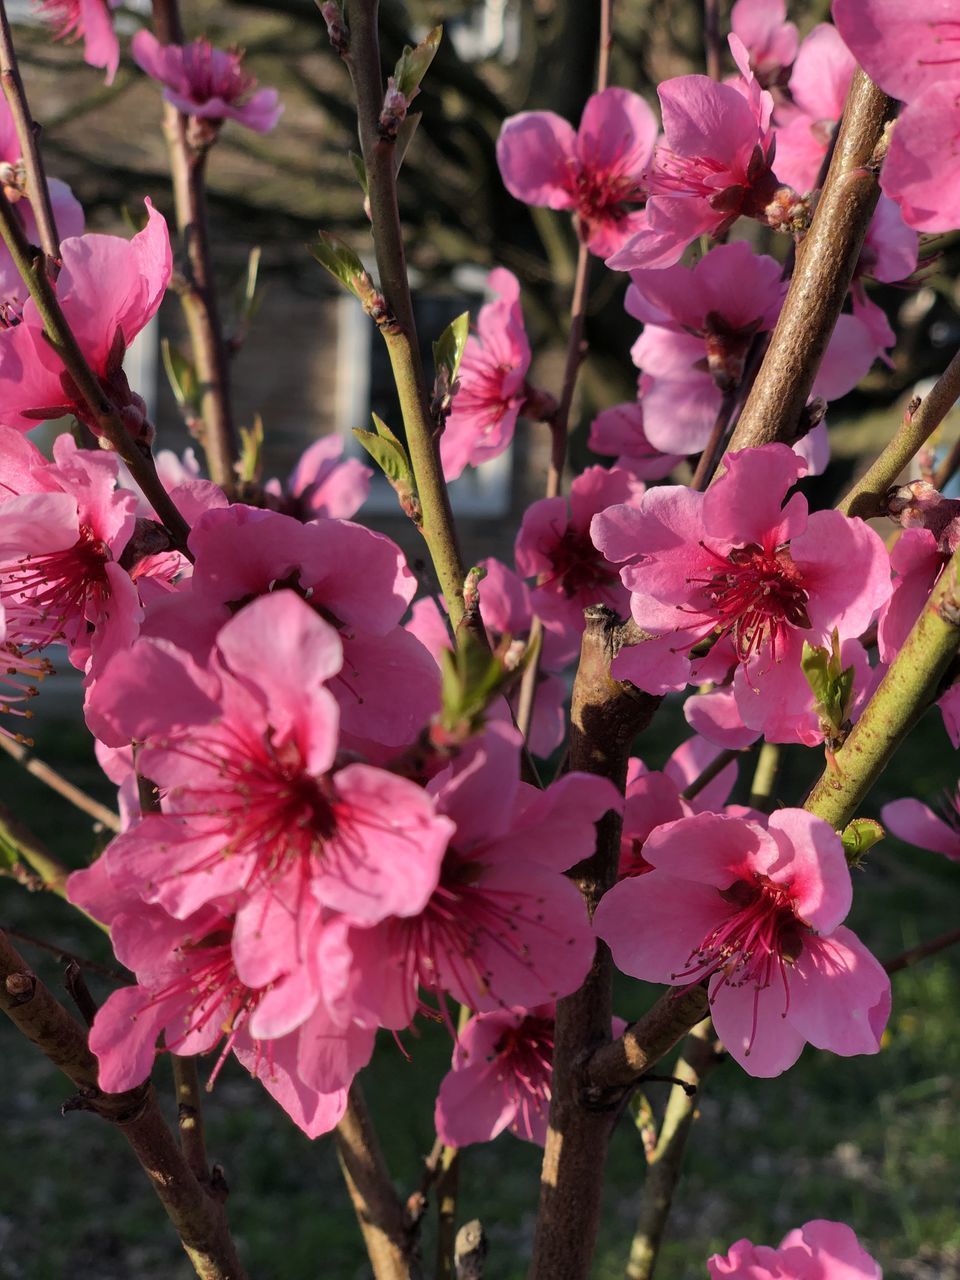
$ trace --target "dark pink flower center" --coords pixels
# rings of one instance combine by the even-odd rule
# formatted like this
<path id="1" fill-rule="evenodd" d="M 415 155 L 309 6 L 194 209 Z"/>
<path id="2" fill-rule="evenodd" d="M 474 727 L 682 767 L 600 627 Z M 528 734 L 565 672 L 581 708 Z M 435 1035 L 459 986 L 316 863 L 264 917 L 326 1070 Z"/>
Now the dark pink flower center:
<path id="1" fill-rule="evenodd" d="M 619 576 L 593 544 L 588 533 L 578 531 L 569 525 L 559 538 L 543 549 L 551 563 L 552 571 L 540 585 L 553 584 L 569 599 L 589 596 L 592 603 L 610 588 L 619 582 Z"/>
<path id="2" fill-rule="evenodd" d="M 85 25 L 83 21 L 83 8 L 81 0 L 34 0 L 35 7 L 39 15 L 55 29 L 55 38 L 60 39 L 72 35 L 77 39 L 85 33 Z"/>
<path id="3" fill-rule="evenodd" d="M 554 1045 L 554 1023 L 549 1019 L 531 1016 L 523 1019 L 519 1026 L 506 1028 L 494 1048 L 497 1079 L 517 1106 L 517 1115 L 510 1128 L 531 1131 L 535 1126 L 535 1117 L 540 1118 L 550 1100 Z"/>
<path id="4" fill-rule="evenodd" d="M 623 220 L 631 210 L 631 206 L 636 206 L 644 200 L 645 194 L 634 175 L 618 171 L 615 165 L 611 168 L 603 169 L 585 168 L 577 172 L 573 192 L 579 216 L 588 228 L 595 225 Z"/>
<path id="5" fill-rule="evenodd" d="M 772 658 L 776 660 L 781 638 L 790 627 L 809 628 L 810 624 L 806 609 L 808 594 L 804 587 L 801 573 L 793 562 L 787 546 L 770 551 L 754 544 L 734 549 L 724 557 L 701 543 L 718 567 L 712 575 L 687 579 L 691 583 L 699 585 L 701 602 L 696 610 L 710 618 L 720 634 L 732 636 L 739 661 L 745 661 L 769 642 Z"/>
<path id="6" fill-rule="evenodd" d="M 230 105 L 236 105 L 255 85 L 255 78 L 241 69 L 241 54 L 233 52 L 225 53 L 215 49 L 205 40 L 197 40 L 183 48 L 183 69 L 189 83 L 190 98 L 200 107 L 213 99 L 219 99 Z"/>
<path id="7" fill-rule="evenodd" d="M 61 635 L 65 627 L 95 616 L 107 601 L 110 594 L 106 565 L 112 558 L 108 547 L 89 526 L 81 525 L 77 542 L 71 548 L 43 555 L 28 555 L 9 565 L 0 565 L 0 600 L 16 620 L 18 639 L 38 649 Z"/>

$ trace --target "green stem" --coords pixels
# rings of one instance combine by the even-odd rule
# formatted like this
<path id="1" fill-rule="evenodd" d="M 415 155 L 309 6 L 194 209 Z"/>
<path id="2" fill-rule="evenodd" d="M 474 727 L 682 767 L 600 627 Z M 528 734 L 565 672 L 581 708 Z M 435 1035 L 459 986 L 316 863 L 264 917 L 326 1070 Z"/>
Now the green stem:
<path id="1" fill-rule="evenodd" d="M 440 462 L 436 429 L 429 412 L 429 399 L 421 361 L 408 278 L 399 211 L 395 165 L 395 142 L 380 138 L 378 126 L 384 96 L 378 29 L 379 0 L 347 0 L 346 12 L 350 33 L 349 51 L 344 55 L 356 90 L 361 146 L 368 184 L 371 218 L 381 291 L 393 322 L 379 326 L 386 344 L 401 407 L 407 445 L 423 516 L 422 529 L 456 635 L 463 615 L 464 570 L 448 494 Z"/>
<path id="2" fill-rule="evenodd" d="M 120 819 L 118 814 L 92 797 L 60 774 L 49 765 L 35 756 L 23 745 L 0 735 L 0 746 L 30 774 L 111 832 L 120 832 Z"/>
<path id="3" fill-rule="evenodd" d="M 845 515 L 869 519 L 885 513 L 885 495 L 897 478 L 938 427 L 960 397 L 960 351 L 958 351 L 932 388 L 912 413 L 905 414 L 897 432 L 865 474 L 842 499 L 837 508 Z M 936 487 L 941 488 L 950 474 L 941 477 L 942 466 L 935 479 Z"/>
<path id="4" fill-rule="evenodd" d="M 777 743 L 763 742 L 759 753 L 751 786 L 751 790 L 748 805 L 763 812 L 769 812 L 772 802 L 773 794 L 781 759 L 781 748 Z"/>
<path id="5" fill-rule="evenodd" d="M 728 446 L 734 450 L 794 439 L 821 360 L 843 306 L 880 192 L 876 174 L 878 153 L 886 126 L 893 116 L 894 104 L 858 69 L 847 98 L 834 154 L 809 230 L 798 248 L 795 271 L 765 358 Z"/>
<path id="6" fill-rule="evenodd" d="M 202 1186 L 209 1187 L 211 1180 L 205 1142 L 205 1128 L 202 1109 L 202 1092 L 200 1086 L 196 1058 L 172 1053 L 171 1061 L 178 1108 L 178 1127 L 183 1155 L 194 1176 Z"/>
<path id="7" fill-rule="evenodd" d="M 5 845 L 38 876 L 44 887 L 62 898 L 66 898 L 66 882 L 71 870 L 56 859 L 14 816 L 4 805 L 0 803 L 0 844 Z"/>

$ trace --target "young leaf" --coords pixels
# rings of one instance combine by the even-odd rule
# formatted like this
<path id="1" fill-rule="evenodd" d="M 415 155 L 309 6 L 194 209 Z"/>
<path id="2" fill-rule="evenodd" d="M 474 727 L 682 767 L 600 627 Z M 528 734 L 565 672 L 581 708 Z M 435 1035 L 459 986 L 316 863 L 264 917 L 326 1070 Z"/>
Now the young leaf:
<path id="1" fill-rule="evenodd" d="M 397 88 L 409 103 L 419 90 L 420 85 L 438 49 L 442 35 L 442 26 L 435 26 L 416 47 L 405 46 L 395 68 L 394 77 Z"/>
<path id="2" fill-rule="evenodd" d="M 180 408 L 199 417 L 199 385 L 194 365 L 178 348 L 173 346 L 165 337 L 161 342 L 162 361 L 169 385 Z"/>
<path id="3" fill-rule="evenodd" d="M 362 302 L 372 287 L 372 282 L 356 252 L 344 241 L 330 233 L 320 231 L 318 240 L 308 245 L 308 250 L 325 269 L 350 292 Z"/>
<path id="4" fill-rule="evenodd" d="M 436 373 L 440 374 L 442 370 L 446 373 L 450 387 L 456 378 L 469 332 L 469 312 L 464 312 L 453 320 L 433 344 L 433 351 Z"/>
<path id="5" fill-rule="evenodd" d="M 865 818 L 857 818 L 850 822 L 841 834 L 841 840 L 848 863 L 852 866 L 859 866 L 866 852 L 884 838 L 886 833 L 882 825 L 876 820 Z"/>

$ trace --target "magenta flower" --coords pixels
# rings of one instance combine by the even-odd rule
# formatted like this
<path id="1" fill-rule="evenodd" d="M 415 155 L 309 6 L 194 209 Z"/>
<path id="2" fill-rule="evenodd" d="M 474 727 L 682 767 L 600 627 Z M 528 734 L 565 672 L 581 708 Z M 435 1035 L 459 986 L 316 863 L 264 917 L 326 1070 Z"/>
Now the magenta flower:
<path id="1" fill-rule="evenodd" d="M 835 628 L 841 641 L 861 635 L 890 594 L 890 561 L 880 536 L 862 522 L 829 510 L 809 514 L 806 499 L 796 493 L 783 505 L 803 466 L 788 446 L 777 444 L 726 456 L 726 473 L 704 495 L 676 485 L 650 489 L 638 503 L 612 508 L 599 514 L 592 524 L 593 539 L 608 561 L 624 563 L 620 576 L 631 593 L 632 617 L 651 638 L 622 651 L 615 663 L 614 672 L 651 693 L 683 688 L 688 681 L 721 680 L 732 667 L 738 711 L 745 725 L 762 730 L 770 719 L 788 719 L 809 710 L 810 690 L 799 665 L 804 641 L 829 649 Z M 709 637 L 715 641 L 707 657 L 692 660 L 689 650 Z"/>
<path id="2" fill-rule="evenodd" d="M 881 611 L 878 632 L 878 643 L 881 660 L 886 663 L 891 662 L 899 651 L 920 614 L 949 557 L 940 547 L 934 534 L 926 528 L 905 528 L 897 540 L 890 554 L 890 564 L 895 576 L 891 597 Z"/>
<path id="3" fill-rule="evenodd" d="M 798 36 L 796 24 L 786 21 L 786 9 L 784 0 L 736 0 L 730 15 L 732 31 L 742 42 L 749 54 L 750 64 L 759 84 L 765 88 L 784 83 L 787 73 L 797 56 Z"/>
<path id="4" fill-rule="evenodd" d="M 446 480 L 456 479 L 467 465 L 477 466 L 502 454 L 512 441 L 517 421 L 527 398 L 525 379 L 530 365 L 531 355 L 520 304 L 520 285 L 516 277 L 504 268 L 497 268 L 488 276 L 488 289 L 497 296 L 481 308 L 477 322 L 477 333 L 468 337 L 458 375 L 458 385 L 440 442 L 441 457 Z"/>
<path id="5" fill-rule="evenodd" d="M 740 1240 L 731 1247 L 726 1256 L 714 1255 L 708 1260 L 707 1265 L 711 1280 L 882 1280 L 882 1269 L 861 1247 L 852 1229 L 844 1223 L 821 1220 L 814 1220 L 788 1233 L 778 1248 L 754 1245 L 748 1240 Z"/>
<path id="6" fill-rule="evenodd" d="M 682 459 L 679 455 L 661 453 L 648 439 L 644 427 L 643 396 L 651 381 L 641 377 L 638 383 L 638 400 L 614 406 L 601 412 L 591 423 L 588 445 L 596 454 L 616 456 L 615 467 L 629 471 L 641 480 L 658 480 L 668 475 Z"/>
<path id="7" fill-rule="evenodd" d="M 486 575 L 479 585 L 481 618 L 492 646 L 496 648 L 505 637 L 524 644 L 529 638 L 533 617 L 529 587 L 512 571 L 493 557 L 479 562 Z M 555 673 L 566 665 L 567 644 L 563 634 L 544 627 L 537 692 L 528 744 L 535 755 L 547 757 L 562 743 L 566 732 L 565 704 L 567 697 L 567 683 Z M 441 650 L 453 648 L 449 625 L 433 598 L 425 597 L 414 604 L 407 630 L 417 637 L 439 663 Z M 488 717 L 514 723 L 520 690 L 512 690 L 508 699 L 500 700 L 487 709 Z"/>
<path id="8" fill-rule="evenodd" d="M 602 899 L 594 919 L 596 930 L 611 948 L 616 966 L 633 977 L 683 988 L 706 980 L 716 1032 L 735 1060 L 752 1076 L 776 1076 L 796 1062 L 806 1041 L 843 1056 L 877 1053 L 890 1006 L 890 982 L 882 966 L 843 922 L 852 902 L 852 886 L 842 843 L 830 825 L 802 810 L 784 808 L 770 816 L 767 831 L 755 822 L 710 813 L 677 820 L 649 834 L 642 854 L 653 870 L 618 882 Z"/>
<path id="9" fill-rule="evenodd" d="M 628 598 L 619 581 L 617 571 L 590 540 L 590 522 L 594 515 L 615 503 L 627 503 L 631 509 L 639 504 L 644 487 L 630 472 L 596 466 L 588 468 L 572 482 L 569 498 L 558 497 L 539 500 L 527 509 L 515 542 L 515 558 L 520 575 L 537 579 L 531 593 L 534 612 L 564 638 L 563 654 L 566 661 L 576 652 L 583 629 L 583 610 L 593 604 L 606 604 L 622 615 L 628 608 Z"/>
<path id="10" fill-rule="evenodd" d="M 114 31 L 110 9 L 117 7 L 119 0 L 34 0 L 36 13 L 55 29 L 55 39 L 84 39 L 84 60 L 89 65 L 107 70 L 106 83 L 111 85 L 119 65 L 119 42 Z"/>
<path id="11" fill-rule="evenodd" d="M 635 363 L 644 370 L 643 397 L 647 437 L 654 447 L 673 454 L 697 453 L 705 447 L 721 404 L 722 392 L 739 386 L 750 345 L 756 333 L 773 330 L 787 289 L 780 265 L 765 255 L 757 255 L 744 241 L 718 247 L 702 257 L 693 269 L 681 266 L 632 272 L 625 303 L 627 311 L 645 324 L 632 352 Z"/>
<path id="12" fill-rule="evenodd" d="M 909 844 L 943 854 L 954 861 L 960 861 L 960 786 L 953 795 L 944 795 L 943 816 L 939 815 L 926 805 L 913 798 L 905 798 L 884 805 L 881 812 L 882 821 L 892 834 Z"/>
<path id="13" fill-rule="evenodd" d="M 242 54 L 237 51 L 223 51 L 213 48 L 205 39 L 198 39 L 187 45 L 161 45 L 152 33 L 142 29 L 131 40 L 131 53 L 141 69 L 164 87 L 164 98 L 185 115 L 218 123 L 228 117 L 259 133 L 267 133 L 275 127 L 283 110 L 277 90 L 268 88 L 256 90 L 256 79 L 242 68 Z"/>
<path id="14" fill-rule="evenodd" d="M 954 155 L 960 143 L 960 91 L 955 79 L 937 81 L 904 108 L 897 120 L 880 177 L 882 191 L 897 203 L 907 225 L 919 231 L 931 233 L 950 231 L 960 225 L 960 187 L 950 171 L 945 177 L 942 166 L 944 155 Z"/>
<path id="15" fill-rule="evenodd" d="M 520 1138 L 542 1146 L 546 1139 L 551 1091 L 554 1038 L 554 1005 L 546 1005 L 528 1010 L 504 1010 L 475 1015 L 458 1034 L 451 1069 L 441 1083 L 435 1106 L 436 1132 L 444 1143 L 458 1147 L 490 1141 L 507 1128 Z"/>
<path id="16" fill-rule="evenodd" d="M 638 230 L 640 214 L 636 207 L 646 198 L 645 174 L 652 157 L 657 134 L 656 120 L 648 104 L 638 95 L 622 88 L 609 88 L 589 98 L 577 133 L 567 121 L 551 112 L 525 112 L 505 120 L 497 144 L 497 158 L 505 186 L 518 199 L 532 206 L 573 211 L 581 238 L 598 257 L 610 257 Z"/>
<path id="17" fill-rule="evenodd" d="M 439 679 L 435 662 L 421 644 L 399 624 L 417 588 L 400 549 L 385 536 L 345 520 L 318 519 L 308 523 L 271 511 L 234 504 L 206 511 L 195 520 L 189 543 L 195 562 L 192 576 L 148 613 L 143 634 L 168 639 L 203 664 L 220 629 L 243 603 L 283 585 L 295 584 L 314 608 L 339 626 L 344 655 L 343 667 L 329 685 L 340 706 L 341 738 L 369 757 L 377 744 L 388 748 L 408 745 L 439 707 Z"/>
<path id="18" fill-rule="evenodd" d="M 519 735 L 514 728 L 492 722 L 428 788 L 440 812 L 455 823 L 436 889 L 420 914 L 393 918 L 365 928 L 341 917 L 324 930 L 320 965 L 326 1001 L 336 1016 L 396 1029 L 408 1026 L 419 1009 L 437 1014 L 419 993 L 421 988 L 442 1002 L 442 992 L 478 1011 L 533 1007 L 577 990 L 590 966 L 595 951 L 582 896 L 563 872 L 595 849 L 595 822 L 609 809 L 619 810 L 623 800 L 607 780 L 571 772 L 541 792 L 519 781 Z"/>
<path id="19" fill-rule="evenodd" d="M 431 797 L 412 782 L 360 762 L 337 767 L 339 709 L 325 683 L 340 670 L 344 654 L 337 632 L 291 591 L 279 591 L 245 606 L 221 631 L 209 663 L 203 668 L 169 643 L 142 639 L 128 652 L 116 656 L 91 697 L 88 718 L 112 744 L 140 742 L 140 768 L 161 788 L 163 813 L 146 816 L 112 842 L 102 858 L 119 891 L 159 904 L 181 920 L 208 903 L 225 904 L 237 918 L 232 952 L 245 983 L 262 987 L 295 965 L 322 906 L 367 922 L 418 913 L 433 893 L 452 823 L 437 814 Z"/>
<path id="20" fill-rule="evenodd" d="M 657 146 L 648 178 L 650 195 L 636 234 L 608 259 L 608 265 L 617 270 L 669 267 L 678 261 L 687 245 L 699 235 L 720 236 L 741 215 L 767 220 L 769 208 L 782 187 L 772 170 L 774 135 L 769 123 L 773 102 L 768 92 L 748 83 L 746 93 L 731 85 L 717 83 L 705 76 L 687 75 L 664 81 L 658 89 L 662 109 L 664 140 Z"/>
<path id="21" fill-rule="evenodd" d="M 343 458 L 344 440 L 338 435 L 328 435 L 317 440 L 304 451 L 284 485 L 277 479 L 268 480 L 264 488 L 282 512 L 304 521 L 326 518 L 350 519 L 368 498 L 373 471 L 355 458 Z"/>
<path id="22" fill-rule="evenodd" d="M 55 287 L 63 311 L 94 374 L 120 410 L 132 434 L 140 437 L 147 429 L 144 401 L 131 390 L 121 367 L 125 350 L 157 311 L 171 276 L 172 258 L 167 223 L 147 199 L 148 220 L 145 228 L 131 239 L 93 233 L 65 240 L 61 246 L 62 266 Z M 39 420 L 72 414 L 96 432 L 97 424 L 43 333 L 43 323 L 31 298 L 21 308 L 8 298 L 2 300 L 6 305 L 6 331 L 0 331 L 0 424 L 29 431 Z"/>

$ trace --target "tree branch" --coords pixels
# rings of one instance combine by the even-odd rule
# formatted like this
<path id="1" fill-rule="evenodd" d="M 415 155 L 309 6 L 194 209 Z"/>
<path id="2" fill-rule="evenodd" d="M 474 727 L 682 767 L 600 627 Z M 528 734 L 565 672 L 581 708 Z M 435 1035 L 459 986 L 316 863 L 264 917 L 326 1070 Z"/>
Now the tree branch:
<path id="1" fill-rule="evenodd" d="M 606 945 L 598 942 L 593 968 L 579 991 L 557 1003 L 552 1102 L 541 1179 L 541 1192 L 530 1280 L 574 1280 L 588 1276 L 599 1224 L 604 1162 L 615 1113 L 587 1106 L 579 1088 L 579 1065 L 584 1055 L 609 1041 L 612 1011 L 612 962 Z M 610 676 L 610 665 L 622 642 L 622 628 L 611 611 L 599 605 L 586 610 L 580 661 L 573 689 L 568 767 L 608 778 L 623 792 L 630 749 L 637 734 L 646 727 L 660 700 Z M 603 893 L 614 883 L 620 850 L 621 816 L 610 812 L 599 823 L 596 853 L 568 872 L 581 890 L 591 916 Z"/>
<path id="2" fill-rule="evenodd" d="M 939 426 L 960 396 L 960 351 L 958 351 L 932 388 L 912 413 L 906 413 L 895 435 L 865 474 L 846 494 L 837 507 L 844 515 L 869 519 L 885 513 L 885 499 L 888 491 L 899 475 Z M 939 489 L 944 482 L 938 473 L 935 482 Z"/>
<path id="3" fill-rule="evenodd" d="M 39 878 L 43 886 L 62 898 L 66 896 L 66 882 L 71 870 L 54 857 L 20 821 L 0 802 L 0 844 L 8 845 L 17 858 L 23 861 Z"/>
<path id="4" fill-rule="evenodd" d="M 148 1082 L 123 1094 L 107 1094 L 99 1089 L 97 1061 L 88 1048 L 85 1029 L 70 1015 L 26 965 L 21 957 L 0 931 L 0 1007 L 18 1029 L 77 1087 L 79 1093 L 65 1104 L 64 1110 L 89 1110 L 114 1123 L 131 1146 L 173 1224 L 200 1280 L 247 1280 L 231 1239 L 222 1208 L 204 1191 L 189 1168 L 161 1114 L 152 1085 Z"/>
<path id="5" fill-rule="evenodd" d="M 120 831 L 120 820 L 118 814 L 86 793 L 44 762 L 33 755 L 31 751 L 13 740 L 0 735 L 0 746 L 29 773 L 108 830 L 115 832 Z"/>
<path id="6" fill-rule="evenodd" d="M 759 446 L 771 442 L 793 440 L 824 352 L 842 308 L 880 192 L 877 179 L 878 157 L 886 126 L 893 116 L 894 103 L 857 69 L 846 103 L 833 157 L 808 233 L 798 247 L 795 271 L 767 353 L 730 442 L 731 450 Z"/>

